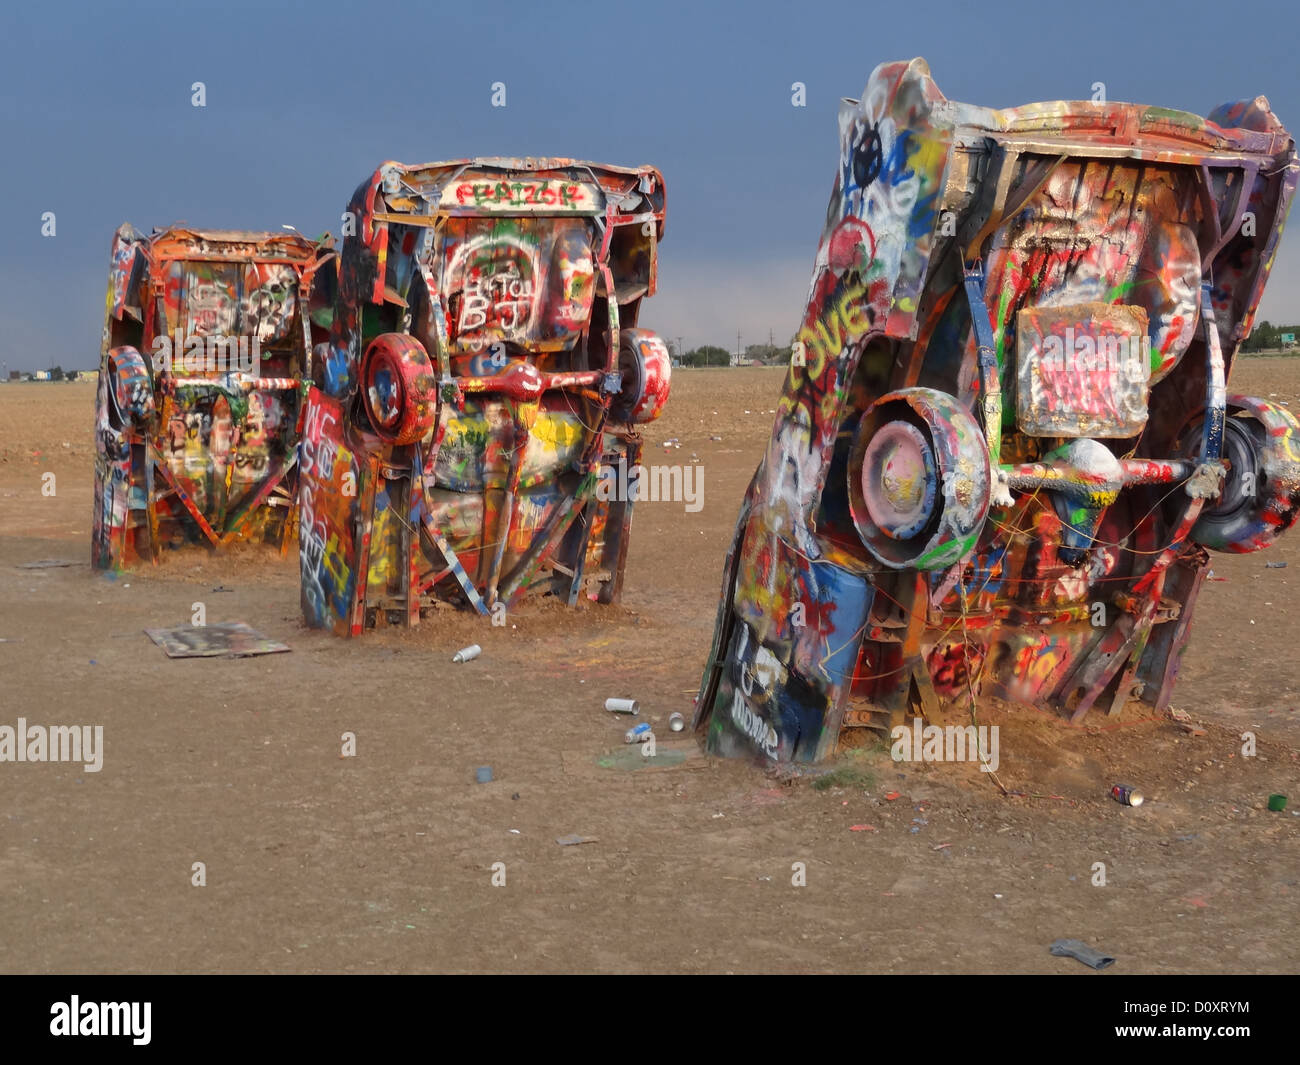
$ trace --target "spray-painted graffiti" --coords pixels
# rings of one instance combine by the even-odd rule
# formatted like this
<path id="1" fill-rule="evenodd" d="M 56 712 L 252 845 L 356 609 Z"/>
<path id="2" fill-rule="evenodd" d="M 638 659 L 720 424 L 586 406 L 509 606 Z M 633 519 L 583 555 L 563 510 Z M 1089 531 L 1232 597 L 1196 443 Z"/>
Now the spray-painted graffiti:
<path id="1" fill-rule="evenodd" d="M 383 482 L 351 501 L 359 538 L 307 527 L 308 481 L 304 438 L 303 611 L 309 623 L 352 635 L 381 619 L 412 626 L 438 600 L 485 612 L 535 594 L 613 602 L 621 592 L 634 496 L 597 491 L 617 470 L 637 468 L 643 444 L 637 425 L 654 420 L 667 400 L 670 360 L 663 342 L 635 324 L 643 296 L 653 295 L 664 198 L 662 179 L 653 168 L 622 169 L 565 160 L 486 159 L 415 167 L 387 163 L 356 190 L 350 208 L 358 230 L 344 239 L 330 345 L 323 355 L 322 393 L 338 406 L 341 436 L 359 472 L 383 467 Z M 311 482 L 310 512 L 342 514 L 341 484 Z"/>
<path id="2" fill-rule="evenodd" d="M 114 240 L 101 359 L 101 381 L 119 353 L 135 353 L 141 372 L 133 387 L 149 396 L 150 417 L 127 417 L 110 392 L 101 395 L 97 421 L 113 430 L 99 435 L 105 455 L 131 451 L 130 461 L 107 458 L 96 473 L 99 480 L 126 477 L 125 490 L 97 487 L 97 499 L 131 498 L 124 514 L 96 504 L 96 567 L 122 567 L 146 557 L 157 562 L 162 548 L 198 541 L 217 548 L 247 538 L 285 544 L 296 526 L 296 446 L 301 384 L 308 371 L 312 341 L 311 294 L 317 271 L 330 266 L 329 244 L 316 245 L 295 234 L 207 232 L 175 227 L 145 237 L 123 225 Z"/>
<path id="3" fill-rule="evenodd" d="M 597 191 L 589 185 L 578 182 L 516 179 L 509 181 L 464 181 L 455 184 L 450 193 L 456 205 L 486 212 L 517 209 L 536 211 L 551 209 L 575 212 L 591 212 L 599 209 L 600 201 Z"/>
<path id="4" fill-rule="evenodd" d="M 1300 423 L 1279 405 L 1226 393 L 1226 373 L 1259 299 L 1300 169 L 1293 141 L 1260 99 L 1199 117 L 1137 105 L 1057 102 L 999 111 L 946 101 L 922 60 L 878 66 L 859 101 L 845 101 L 839 115 L 840 159 L 790 369 L 767 450 L 745 498 L 723 585 L 717 627 L 694 719 L 713 751 L 799 759 L 824 758 L 864 728 L 886 732 L 919 704 L 925 714 L 990 695 L 1082 717 L 1099 704 L 1116 713 L 1132 698 L 1166 707 L 1210 550 L 1247 551 L 1267 546 L 1300 517 Z M 744 680 L 761 653 L 781 682 L 759 692 Z"/>
<path id="5" fill-rule="evenodd" d="M 355 544 L 355 530 L 359 493 L 365 486 L 361 471 L 343 440 L 343 411 L 339 404 L 313 389 L 309 395 L 300 447 L 300 585 L 303 613 L 318 627 L 336 624 L 346 625 L 351 615 L 356 575 L 346 562 Z"/>

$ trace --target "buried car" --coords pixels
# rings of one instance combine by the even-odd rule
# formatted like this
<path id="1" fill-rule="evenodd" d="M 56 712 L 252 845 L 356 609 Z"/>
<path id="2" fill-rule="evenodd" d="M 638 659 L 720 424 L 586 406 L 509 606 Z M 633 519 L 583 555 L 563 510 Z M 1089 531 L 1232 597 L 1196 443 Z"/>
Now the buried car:
<path id="1" fill-rule="evenodd" d="M 525 596 L 556 595 L 573 605 L 580 596 L 608 604 L 620 596 L 636 491 L 619 489 L 639 467 L 642 442 L 637 426 L 657 418 L 669 395 L 670 358 L 662 339 L 637 325 L 641 302 L 655 292 L 665 199 L 662 177 L 654 167 L 624 168 L 560 159 L 479 158 L 411 166 L 385 162 L 356 192 L 343 218 L 336 306 L 330 340 L 316 358 L 302 441 L 301 606 L 308 624 L 351 636 L 374 624 L 418 625 L 421 612 L 443 602 L 492 614 L 494 622 Z"/>
<path id="2" fill-rule="evenodd" d="M 261 540 L 287 548 L 296 523 L 297 437 L 314 330 L 324 339 L 326 321 L 312 323 L 312 292 L 324 302 L 332 256 L 327 237 L 316 243 L 294 233 L 199 230 L 177 225 L 145 237 L 124 224 L 114 235 L 98 381 L 96 421 L 97 445 L 92 560 L 95 569 L 125 568 L 145 557 L 157 563 L 162 548 L 200 542 L 216 549 L 240 540 Z"/>
<path id="3" fill-rule="evenodd" d="M 1282 406 L 1228 392 L 1227 381 L 1239 343 L 1249 334 L 1297 180 L 1296 145 L 1262 98 L 1222 106 L 1207 117 L 1131 104 L 1059 102 L 996 111 L 947 101 L 920 60 L 878 66 L 859 100 L 841 105 L 839 166 L 806 305 L 769 446 L 745 497 L 726 567 L 717 624 L 694 722 L 714 753 L 757 753 L 775 760 L 816 760 L 950 705 L 975 710 L 977 694 L 1051 709 L 1078 722 L 1094 708 L 1117 714 L 1133 697 L 1161 711 L 1168 703 L 1211 552 L 1263 549 L 1295 522 L 1300 499 L 1300 425 Z"/>

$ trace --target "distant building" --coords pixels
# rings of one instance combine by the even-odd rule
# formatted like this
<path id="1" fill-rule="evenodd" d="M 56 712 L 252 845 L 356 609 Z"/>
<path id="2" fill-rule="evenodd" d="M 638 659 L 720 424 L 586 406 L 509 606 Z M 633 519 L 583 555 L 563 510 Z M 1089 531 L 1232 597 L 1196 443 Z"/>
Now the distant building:
<path id="1" fill-rule="evenodd" d="M 21 371 L 15 370 L 10 370 L 8 374 L 8 380 L 13 381 L 19 381 L 22 377 Z"/>
<path id="2" fill-rule="evenodd" d="M 98 370 L 83 370 L 81 371 L 76 371 L 74 376 L 76 380 L 85 381 L 93 381 L 97 379 L 98 375 Z"/>
<path id="3" fill-rule="evenodd" d="M 45 371 L 36 371 L 34 375 L 34 380 L 41 381 L 47 381 L 51 380 L 51 373 L 46 369 Z"/>

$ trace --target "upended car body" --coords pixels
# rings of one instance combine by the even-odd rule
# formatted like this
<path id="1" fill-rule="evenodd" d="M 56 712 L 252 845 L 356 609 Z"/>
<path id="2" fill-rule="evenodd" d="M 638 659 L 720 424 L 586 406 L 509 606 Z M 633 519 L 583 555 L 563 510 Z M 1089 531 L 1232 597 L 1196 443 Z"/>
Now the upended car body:
<path id="1" fill-rule="evenodd" d="M 241 540 L 260 540 L 286 547 L 296 523 L 297 437 L 314 330 L 324 339 L 328 321 L 313 325 L 310 299 L 333 256 L 327 241 L 315 243 L 295 233 L 199 230 L 177 225 L 144 237 L 128 224 L 118 229 L 113 242 L 99 370 L 96 417 L 97 444 L 92 559 L 95 569 L 123 569 L 147 558 L 156 563 L 163 548 L 200 543 L 216 549 Z"/>
<path id="2" fill-rule="evenodd" d="M 877 67 L 861 99 L 841 105 L 839 166 L 798 338 L 768 448 L 745 498 L 724 576 L 721 608 L 694 715 L 711 751 L 813 761 L 901 723 L 984 695 L 1052 709 L 1077 721 L 1096 707 L 1115 714 L 1133 697 L 1161 710 L 1168 704 L 1210 552 L 1263 549 L 1297 519 L 1300 426 L 1282 406 L 1228 392 L 1226 383 L 1238 346 L 1249 333 L 1297 180 L 1295 145 L 1262 98 L 1222 106 L 1208 117 L 1131 104 L 1056 102 L 998 111 L 947 101 L 920 59 Z"/>
<path id="3" fill-rule="evenodd" d="M 658 416 L 669 394 L 670 358 L 660 338 L 636 326 L 641 302 L 655 292 L 665 198 L 662 176 L 652 166 L 629 169 L 558 159 L 481 158 L 412 166 L 385 162 L 356 192 L 344 217 L 336 309 L 330 341 L 317 358 L 302 442 L 301 604 L 307 624 L 354 636 L 373 624 L 417 625 L 422 611 L 444 602 L 499 616 L 526 596 L 557 595 L 573 605 L 581 595 L 607 604 L 620 596 L 635 492 L 621 490 L 639 466 L 642 443 L 637 426 Z"/>

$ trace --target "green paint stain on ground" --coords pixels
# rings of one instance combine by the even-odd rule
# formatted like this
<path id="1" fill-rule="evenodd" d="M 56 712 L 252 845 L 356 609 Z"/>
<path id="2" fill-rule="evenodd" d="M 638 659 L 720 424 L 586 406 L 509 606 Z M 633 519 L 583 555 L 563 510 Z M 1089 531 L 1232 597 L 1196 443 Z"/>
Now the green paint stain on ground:
<path id="1" fill-rule="evenodd" d="M 678 765 L 686 759 L 685 752 L 660 750 L 654 757 L 646 757 L 641 754 L 641 744 L 596 758 L 596 764 L 602 768 L 630 771 L 637 769 Z"/>

